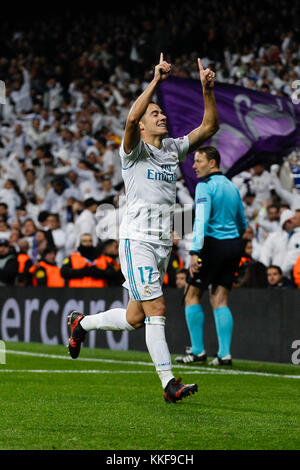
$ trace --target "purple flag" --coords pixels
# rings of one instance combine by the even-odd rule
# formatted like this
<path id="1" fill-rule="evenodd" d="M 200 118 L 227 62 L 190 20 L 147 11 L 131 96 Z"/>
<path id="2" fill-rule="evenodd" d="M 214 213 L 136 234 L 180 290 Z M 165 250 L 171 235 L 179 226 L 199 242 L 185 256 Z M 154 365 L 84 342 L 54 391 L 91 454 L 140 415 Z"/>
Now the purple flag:
<path id="1" fill-rule="evenodd" d="M 290 99 L 252 90 L 244 87 L 216 82 L 214 88 L 220 124 L 220 130 L 203 145 L 212 145 L 219 149 L 221 157 L 221 165 L 226 171 L 227 176 L 231 177 L 261 160 L 268 162 L 287 154 L 296 147 L 300 145 L 300 106 L 293 105 Z M 179 137 L 187 134 L 201 124 L 204 111 L 202 88 L 200 80 L 179 78 L 171 76 L 161 84 L 158 95 L 160 105 L 167 116 L 169 135 L 173 137 Z M 198 181 L 193 170 L 193 155 L 188 155 L 185 163 L 182 164 L 181 169 L 189 189 L 192 194 Z"/>

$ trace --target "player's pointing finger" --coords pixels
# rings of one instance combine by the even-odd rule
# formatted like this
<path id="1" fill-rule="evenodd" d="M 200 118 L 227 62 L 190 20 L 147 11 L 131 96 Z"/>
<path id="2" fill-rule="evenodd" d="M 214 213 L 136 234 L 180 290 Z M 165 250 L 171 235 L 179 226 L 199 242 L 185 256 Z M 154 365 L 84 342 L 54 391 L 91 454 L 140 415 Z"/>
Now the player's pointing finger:
<path id="1" fill-rule="evenodd" d="M 202 63 L 200 58 L 198 58 L 198 62 L 199 70 L 202 71 L 204 70 Z"/>
<path id="2" fill-rule="evenodd" d="M 162 51 L 160 54 L 160 62 L 161 64 L 164 60 L 164 57 Z"/>

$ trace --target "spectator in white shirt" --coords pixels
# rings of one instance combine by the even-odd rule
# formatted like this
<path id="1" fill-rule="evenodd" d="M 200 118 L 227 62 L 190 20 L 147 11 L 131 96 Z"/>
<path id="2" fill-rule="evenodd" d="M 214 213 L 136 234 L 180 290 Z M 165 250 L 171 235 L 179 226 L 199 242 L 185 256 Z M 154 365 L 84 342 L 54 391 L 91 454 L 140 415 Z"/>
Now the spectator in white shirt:
<path id="1" fill-rule="evenodd" d="M 28 254 L 29 256 L 33 261 L 35 263 L 37 259 L 39 254 L 38 251 L 37 240 L 36 238 L 37 228 L 33 219 L 29 218 L 28 217 L 22 225 L 22 233 L 24 237 L 27 241 L 29 245 L 29 249 Z"/>
<path id="2" fill-rule="evenodd" d="M 9 152 L 13 152 L 17 154 L 20 158 L 23 154 L 24 146 L 28 143 L 27 141 L 26 134 L 23 129 L 23 127 L 21 124 L 17 124 L 15 127 L 14 131 L 10 139 L 10 143 L 8 145 L 6 149 L 7 153 Z"/>
<path id="3" fill-rule="evenodd" d="M 57 265 L 61 265 L 65 257 L 66 233 L 61 227 L 59 214 L 55 213 L 50 213 L 46 220 L 46 226 L 53 239 L 53 243 L 57 249 L 56 256 L 56 261 Z"/>
<path id="4" fill-rule="evenodd" d="M 88 147 L 85 153 L 86 159 L 89 163 L 91 165 L 96 169 L 99 170 L 101 170 L 101 160 L 100 154 L 98 148 L 94 145 Z"/>
<path id="5" fill-rule="evenodd" d="M 272 178 L 269 172 L 265 170 L 264 164 L 257 164 L 253 166 L 251 173 L 252 173 L 251 183 L 250 183 L 252 191 L 255 192 L 257 201 L 261 204 L 266 200 L 271 199 L 270 185 L 272 181 Z"/>
<path id="6" fill-rule="evenodd" d="M 280 224 L 282 230 L 270 233 L 266 240 L 264 242 L 261 247 L 260 257 L 259 261 L 263 263 L 267 267 L 273 265 L 283 267 L 284 260 L 286 255 L 288 239 L 289 234 L 293 228 L 293 221 L 292 219 L 294 214 L 291 210 L 287 209 L 281 213 L 280 220 Z"/>
<path id="7" fill-rule="evenodd" d="M 21 200 L 19 196 L 15 190 L 15 183 L 12 179 L 7 179 L 4 184 L 4 186 L 0 191 L 0 202 L 4 202 L 7 204 L 8 208 L 8 214 L 10 218 L 14 218 L 16 213 L 16 209 L 20 204 Z"/>
<path id="8" fill-rule="evenodd" d="M 64 180 L 61 178 L 55 178 L 51 184 L 52 186 L 47 193 L 44 201 L 41 206 L 41 210 L 47 211 L 51 213 L 62 213 L 66 209 L 68 196 L 66 193 L 66 186 Z M 65 221 L 62 218 L 61 222 L 63 225 Z"/>
<path id="9" fill-rule="evenodd" d="M 61 84 L 57 81 L 55 77 L 51 77 L 47 82 L 48 90 L 45 94 L 44 98 L 44 102 L 46 109 L 52 111 L 58 108 L 59 108 L 63 98 L 62 96 L 62 92 L 63 90 Z"/>
<path id="10" fill-rule="evenodd" d="M 281 199 L 287 203 L 293 211 L 300 209 L 300 195 L 298 191 L 295 187 L 293 187 L 291 192 L 286 189 L 284 189 L 277 175 L 280 167 L 276 164 L 275 164 L 271 166 L 272 183 L 275 191 Z"/>
<path id="11" fill-rule="evenodd" d="M 36 179 L 36 176 L 34 168 L 27 168 L 24 172 L 25 181 L 24 181 L 22 187 L 21 185 L 21 190 L 25 197 L 27 201 L 31 200 L 35 200 L 38 204 L 42 203 L 45 197 L 46 191 L 44 186 L 43 181 Z"/>
<path id="12" fill-rule="evenodd" d="M 283 275 L 288 277 L 288 278 L 292 279 L 292 271 L 298 257 L 300 253 L 300 209 L 296 210 L 292 219 L 293 225 L 293 229 L 289 232 L 288 241 L 285 253 L 282 269 Z"/>
<path id="13" fill-rule="evenodd" d="M 113 202 L 113 198 L 117 195 L 117 191 L 113 189 L 111 178 L 108 176 L 104 176 L 102 182 L 101 189 L 92 192 L 92 197 L 93 197 L 100 202 L 104 202 L 111 203 Z"/>
<path id="14" fill-rule="evenodd" d="M 28 71 L 21 65 L 23 80 L 23 84 L 22 82 L 21 75 L 13 84 L 13 90 L 11 93 L 11 98 L 15 105 L 16 112 L 19 113 L 26 112 L 31 110 L 33 106 L 32 100 L 30 92 L 30 75 Z"/>
<path id="15" fill-rule="evenodd" d="M 35 148 L 40 145 L 44 145 L 44 136 L 40 127 L 40 119 L 36 117 L 34 118 L 33 118 L 31 126 L 29 128 L 26 133 L 27 138 L 26 141 L 34 148 Z"/>
<path id="16" fill-rule="evenodd" d="M 73 169 L 71 169 L 66 176 L 66 178 L 68 186 L 66 190 L 65 189 L 65 194 L 68 199 L 70 198 L 74 198 L 76 200 L 83 200 L 84 196 L 80 190 L 79 179 L 77 172 Z"/>
<path id="17" fill-rule="evenodd" d="M 4 104 L 0 105 L 0 115 L 3 120 L 3 122 L 5 122 L 12 125 L 16 117 L 15 114 L 14 110 L 15 106 L 13 101 L 11 98 L 11 92 L 12 92 L 11 88 L 7 86 L 5 92 L 6 96 Z"/>
<path id="18" fill-rule="evenodd" d="M 90 233 L 92 236 L 94 245 L 97 245 L 98 240 L 96 233 L 96 227 L 97 221 L 95 215 L 97 208 L 99 204 L 95 199 L 89 197 L 84 201 L 84 205 L 85 209 L 83 211 L 79 216 L 75 222 L 74 229 L 76 236 L 76 245 L 77 247 L 80 241 L 80 236 L 84 233 Z"/>
<path id="19" fill-rule="evenodd" d="M 258 231 L 258 239 L 259 243 L 263 243 L 266 238 L 268 237 L 271 232 L 275 232 L 280 230 L 280 224 L 279 220 L 280 216 L 278 207 L 273 204 L 268 204 L 268 201 L 264 201 L 263 206 L 260 210 L 257 217 Z"/>
<path id="20" fill-rule="evenodd" d="M 255 220 L 261 208 L 261 204 L 257 201 L 255 193 L 249 190 L 244 196 L 243 199 L 243 204 L 245 216 L 249 224 L 253 226 L 254 229 L 256 223 Z"/>
<path id="21" fill-rule="evenodd" d="M 104 138 L 99 138 L 96 145 L 99 149 L 101 154 L 102 172 L 102 176 L 107 176 L 114 177 L 115 167 L 114 143 L 106 140 L 105 138 Z M 118 156 L 118 160 L 120 163 L 120 159 Z"/>

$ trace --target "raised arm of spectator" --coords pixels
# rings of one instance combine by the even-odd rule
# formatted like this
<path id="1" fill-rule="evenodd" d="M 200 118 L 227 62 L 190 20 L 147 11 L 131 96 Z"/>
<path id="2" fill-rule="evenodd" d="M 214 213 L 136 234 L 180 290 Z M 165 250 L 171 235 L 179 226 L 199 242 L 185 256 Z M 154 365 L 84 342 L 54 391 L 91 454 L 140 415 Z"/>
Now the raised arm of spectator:
<path id="1" fill-rule="evenodd" d="M 289 191 L 283 188 L 279 179 L 277 175 L 278 168 L 278 165 L 274 164 L 271 168 L 272 182 L 275 191 L 279 197 L 292 207 L 294 200 L 293 194 Z"/>
<path id="2" fill-rule="evenodd" d="M 57 175 L 65 175 L 69 173 L 69 171 L 74 170 L 74 167 L 71 165 L 67 165 L 63 166 L 54 168 L 52 174 Z"/>
<path id="3" fill-rule="evenodd" d="M 30 74 L 28 70 L 23 66 L 21 67 L 23 78 L 23 84 L 28 85 L 29 87 L 30 83 Z"/>
<path id="4" fill-rule="evenodd" d="M 257 222 L 259 226 L 263 228 L 265 231 L 270 232 L 274 231 L 274 224 L 273 222 L 268 220 L 267 217 L 267 210 L 265 206 L 263 206 L 259 211 L 257 218 Z"/>
<path id="5" fill-rule="evenodd" d="M 189 151 L 193 152 L 199 148 L 199 146 L 207 140 L 218 131 L 219 127 L 219 122 L 217 109 L 213 89 L 215 77 L 215 73 L 210 69 L 208 68 L 204 70 L 202 63 L 200 58 L 198 58 L 198 63 L 200 75 L 200 79 L 202 86 L 203 90 L 204 108 L 204 114 L 202 122 L 200 126 L 196 128 L 188 134 L 189 142 Z"/>
<path id="6" fill-rule="evenodd" d="M 171 65 L 164 60 L 162 52 L 161 54 L 159 64 L 155 66 L 154 77 L 142 94 L 137 99 L 129 112 L 126 123 L 124 137 L 124 149 L 127 155 L 137 146 L 140 140 L 140 135 L 139 122 L 152 98 L 158 86 L 163 80 L 167 79 L 171 71 Z"/>

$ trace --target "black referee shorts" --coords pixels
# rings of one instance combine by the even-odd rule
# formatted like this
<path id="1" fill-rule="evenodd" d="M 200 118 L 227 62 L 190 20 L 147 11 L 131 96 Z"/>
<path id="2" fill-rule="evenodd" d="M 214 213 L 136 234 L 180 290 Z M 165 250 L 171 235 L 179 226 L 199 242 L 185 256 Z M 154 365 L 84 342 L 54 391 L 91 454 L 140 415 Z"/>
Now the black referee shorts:
<path id="1" fill-rule="evenodd" d="M 241 254 L 241 238 L 229 239 L 218 239 L 210 237 L 205 237 L 203 247 L 200 256 L 202 260 L 202 265 L 199 272 L 192 278 L 188 275 L 187 283 L 202 289 L 207 289 L 210 284 L 214 290 L 219 285 L 231 290 L 235 274 L 239 265 Z"/>

